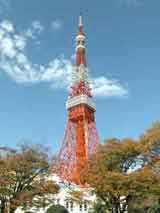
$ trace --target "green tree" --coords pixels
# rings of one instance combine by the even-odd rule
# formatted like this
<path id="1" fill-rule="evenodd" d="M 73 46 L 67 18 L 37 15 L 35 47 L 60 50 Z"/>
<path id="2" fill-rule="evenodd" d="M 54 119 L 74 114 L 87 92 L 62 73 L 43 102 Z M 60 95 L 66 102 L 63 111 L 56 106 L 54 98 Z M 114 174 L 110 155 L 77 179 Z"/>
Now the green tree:
<path id="1" fill-rule="evenodd" d="M 106 207 L 102 201 L 98 200 L 97 200 L 90 209 L 89 212 L 90 213 L 106 213 Z"/>
<path id="2" fill-rule="evenodd" d="M 49 209 L 48 207 L 47 213 L 68 213 L 68 210 L 64 207 L 60 205 L 55 205 L 51 206 Z"/>

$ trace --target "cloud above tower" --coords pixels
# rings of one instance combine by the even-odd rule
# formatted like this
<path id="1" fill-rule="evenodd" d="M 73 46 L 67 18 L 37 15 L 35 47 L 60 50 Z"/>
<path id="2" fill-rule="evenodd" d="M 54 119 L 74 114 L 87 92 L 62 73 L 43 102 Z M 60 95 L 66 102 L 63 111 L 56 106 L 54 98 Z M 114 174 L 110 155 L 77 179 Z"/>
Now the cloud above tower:
<path id="1" fill-rule="evenodd" d="M 66 59 L 63 55 L 57 58 L 52 59 L 45 65 L 34 63 L 28 56 L 27 48 L 29 43 L 34 41 L 36 44 L 38 36 L 44 31 L 44 28 L 39 21 L 33 21 L 29 27 L 19 32 L 15 29 L 14 25 L 11 21 L 7 20 L 3 20 L 0 24 L 0 72 L 5 73 L 8 77 L 14 81 L 19 84 L 25 84 L 48 83 L 49 87 L 51 87 L 53 91 L 60 89 L 69 89 L 71 79 L 72 69 L 72 59 Z M 92 79 L 93 92 L 95 96 L 104 97 L 120 97 L 125 96 L 129 93 L 127 87 L 122 84 L 117 80 L 108 79 L 107 77 L 103 76 L 99 76 Z"/>

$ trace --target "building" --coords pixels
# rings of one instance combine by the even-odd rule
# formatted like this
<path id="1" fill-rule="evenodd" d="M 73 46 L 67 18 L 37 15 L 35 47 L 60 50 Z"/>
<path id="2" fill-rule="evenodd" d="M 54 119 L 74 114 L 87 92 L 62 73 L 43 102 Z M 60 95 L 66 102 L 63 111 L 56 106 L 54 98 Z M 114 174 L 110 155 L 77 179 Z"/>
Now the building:
<path id="1" fill-rule="evenodd" d="M 88 213 L 89 210 L 92 206 L 96 198 L 95 195 L 92 194 L 90 189 L 88 188 L 82 188 L 79 186 L 75 184 L 70 184 L 67 182 L 63 182 L 60 177 L 57 177 L 59 176 L 52 174 L 54 175 L 52 175 L 48 177 L 44 177 L 48 180 L 52 180 L 58 184 L 59 186 L 60 184 L 60 190 L 58 194 L 54 195 L 50 195 L 46 198 L 50 200 L 51 205 L 59 205 L 63 206 L 67 209 L 69 213 Z M 27 212 L 34 213 L 40 212 L 38 213 L 46 213 L 48 207 L 46 208 L 40 208 L 42 209 L 36 208 L 32 208 L 26 211 L 25 211 L 20 208 L 17 209 L 15 213 L 23 213 Z M 83 199 L 81 200 L 76 199 L 71 196 L 71 192 L 73 192 L 74 191 L 82 193 L 83 193 Z"/>

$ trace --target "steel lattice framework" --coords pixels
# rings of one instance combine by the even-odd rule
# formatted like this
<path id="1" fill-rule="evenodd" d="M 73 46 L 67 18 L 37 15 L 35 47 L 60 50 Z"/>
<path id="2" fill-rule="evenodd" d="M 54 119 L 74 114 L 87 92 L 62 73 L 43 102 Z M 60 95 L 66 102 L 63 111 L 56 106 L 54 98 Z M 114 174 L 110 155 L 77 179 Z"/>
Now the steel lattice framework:
<path id="1" fill-rule="evenodd" d="M 80 177 L 80 172 L 84 167 L 90 155 L 94 154 L 99 141 L 98 136 L 98 132 L 96 126 L 94 114 L 96 110 L 96 107 L 92 99 L 92 95 L 91 84 L 88 75 L 88 70 L 86 65 L 85 48 L 85 41 L 86 37 L 83 31 L 82 18 L 80 16 L 79 25 L 79 29 L 78 33 L 76 37 L 76 66 L 73 68 L 72 79 L 70 90 L 70 94 L 68 100 L 66 104 L 68 112 L 68 119 L 64 137 L 62 145 L 60 150 L 56 158 L 59 166 L 58 172 L 59 172 L 61 178 L 70 182 L 73 182 L 77 184 L 81 184 Z"/>

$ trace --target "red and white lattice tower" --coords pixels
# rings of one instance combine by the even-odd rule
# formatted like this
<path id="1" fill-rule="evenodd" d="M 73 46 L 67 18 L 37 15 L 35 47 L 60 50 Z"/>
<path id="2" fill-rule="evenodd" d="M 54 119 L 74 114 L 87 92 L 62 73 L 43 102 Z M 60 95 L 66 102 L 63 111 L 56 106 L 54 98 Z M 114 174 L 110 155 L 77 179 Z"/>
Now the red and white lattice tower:
<path id="1" fill-rule="evenodd" d="M 85 43 L 86 37 L 83 31 L 82 17 L 80 15 L 79 22 L 79 30 L 76 37 L 76 64 L 73 69 L 72 74 L 72 78 L 70 90 L 70 94 L 67 101 L 66 105 L 68 112 L 68 120 L 64 138 L 61 148 L 58 155 L 58 160 L 60 164 L 60 175 L 62 179 L 78 184 L 81 184 L 80 179 L 80 172 L 83 168 L 91 154 L 95 153 L 98 142 L 99 143 L 97 130 L 94 115 L 96 108 L 95 104 L 92 99 L 92 92 L 90 83 L 88 75 L 88 68 L 87 70 L 85 51 L 86 53 Z"/>

